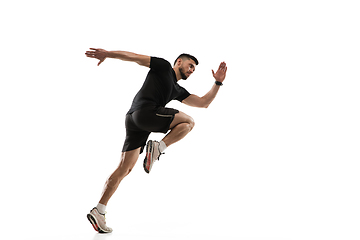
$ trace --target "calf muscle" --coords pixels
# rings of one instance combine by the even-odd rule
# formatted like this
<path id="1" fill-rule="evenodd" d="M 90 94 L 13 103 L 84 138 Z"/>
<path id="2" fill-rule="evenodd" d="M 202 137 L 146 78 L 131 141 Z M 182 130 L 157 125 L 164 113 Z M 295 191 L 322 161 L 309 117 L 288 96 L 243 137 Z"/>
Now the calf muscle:
<path id="1" fill-rule="evenodd" d="M 101 199 L 100 199 L 99 203 L 106 205 L 111 197 L 114 193 L 118 187 L 121 181 L 129 174 L 136 163 L 140 153 L 140 148 L 131 151 L 125 152 L 123 152 L 121 157 L 121 161 L 118 167 L 110 176 L 106 182 L 104 188 Z"/>

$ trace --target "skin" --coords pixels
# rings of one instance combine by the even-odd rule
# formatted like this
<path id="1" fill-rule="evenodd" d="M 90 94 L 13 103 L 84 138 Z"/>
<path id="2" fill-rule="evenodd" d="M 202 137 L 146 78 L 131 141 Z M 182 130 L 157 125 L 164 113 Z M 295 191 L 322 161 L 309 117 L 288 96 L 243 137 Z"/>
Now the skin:
<path id="1" fill-rule="evenodd" d="M 135 165 L 140 154 L 140 147 L 132 151 L 122 152 L 120 164 L 110 176 L 105 184 L 103 192 L 99 203 L 106 205 L 118 187 L 120 183 L 131 171 Z M 122 60 L 135 62 L 142 66 L 150 67 L 150 56 L 142 55 L 124 51 L 107 51 L 103 49 L 95 48 L 90 48 L 90 50 L 85 53 L 87 57 L 99 59 L 98 66 L 108 58 L 113 58 Z M 168 147 L 182 139 L 192 130 L 195 124 L 193 118 L 182 112 L 178 112 L 175 116 L 170 126 L 170 131 L 162 140 L 166 145 Z M 207 108 L 215 98 L 221 86 L 214 84 L 208 93 L 201 97 L 192 94 L 181 102 L 185 104 L 194 107 Z M 183 79 L 186 80 L 194 73 L 196 66 L 194 60 L 185 58 L 179 58 L 176 62 L 173 68 L 175 72 L 177 80 Z M 216 72 L 212 71 L 213 76 L 216 81 L 222 82 L 225 80 L 227 69 L 226 62 L 222 62 Z"/>

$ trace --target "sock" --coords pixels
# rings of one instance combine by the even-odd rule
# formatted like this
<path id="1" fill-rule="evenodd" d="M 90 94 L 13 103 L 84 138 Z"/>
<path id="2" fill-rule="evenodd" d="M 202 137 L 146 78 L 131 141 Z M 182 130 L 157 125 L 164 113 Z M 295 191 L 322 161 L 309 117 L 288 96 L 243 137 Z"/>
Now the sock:
<path id="1" fill-rule="evenodd" d="M 106 207 L 107 206 L 100 203 L 98 203 L 97 208 L 99 212 L 99 213 L 104 214 L 105 214 Z"/>
<path id="2" fill-rule="evenodd" d="M 159 145 L 159 149 L 161 153 L 163 153 L 167 147 L 165 143 L 162 141 L 160 141 Z"/>

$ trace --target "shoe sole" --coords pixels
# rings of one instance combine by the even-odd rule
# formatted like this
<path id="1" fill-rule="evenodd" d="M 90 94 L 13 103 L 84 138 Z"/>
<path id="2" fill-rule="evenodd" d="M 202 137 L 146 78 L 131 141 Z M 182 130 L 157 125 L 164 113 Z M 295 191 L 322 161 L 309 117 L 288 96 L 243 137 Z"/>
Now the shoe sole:
<path id="1" fill-rule="evenodd" d="M 146 157 L 145 157 L 143 165 L 145 172 L 149 174 L 150 170 L 151 163 L 151 159 L 153 150 L 153 143 L 151 140 L 147 143 L 146 150 Z M 147 162 L 150 161 L 150 165 L 148 170 L 147 168 Z"/>
<path id="2" fill-rule="evenodd" d="M 87 217 L 90 222 L 95 230 L 96 231 L 100 233 L 109 233 L 105 231 L 100 228 L 95 217 L 91 214 L 87 214 Z"/>

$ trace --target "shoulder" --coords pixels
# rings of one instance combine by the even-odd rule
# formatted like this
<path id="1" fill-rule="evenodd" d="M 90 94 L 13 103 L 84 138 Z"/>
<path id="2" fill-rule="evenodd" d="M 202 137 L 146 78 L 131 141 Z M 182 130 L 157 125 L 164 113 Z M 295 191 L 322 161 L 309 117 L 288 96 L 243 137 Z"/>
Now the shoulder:
<path id="1" fill-rule="evenodd" d="M 184 100 L 191 96 L 191 94 L 183 87 L 179 85 L 180 87 L 178 91 L 178 96 L 176 98 L 178 101 L 183 102 L 183 100 Z"/>
<path id="2" fill-rule="evenodd" d="M 156 71 L 165 71 L 172 68 L 170 63 L 166 60 L 162 58 L 155 57 L 151 57 L 150 64 L 150 68 Z"/>

